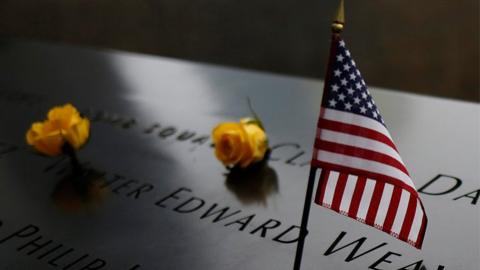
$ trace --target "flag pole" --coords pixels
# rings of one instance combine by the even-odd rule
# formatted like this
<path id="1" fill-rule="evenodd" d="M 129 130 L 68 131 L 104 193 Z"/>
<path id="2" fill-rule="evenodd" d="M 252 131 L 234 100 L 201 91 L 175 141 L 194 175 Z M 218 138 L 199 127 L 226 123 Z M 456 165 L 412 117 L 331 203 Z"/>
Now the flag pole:
<path id="1" fill-rule="evenodd" d="M 310 170 L 304 205 L 300 229 L 300 234 L 297 246 L 295 257 L 293 270 L 300 270 L 303 254 L 303 250 L 306 237 L 308 233 L 307 227 L 312 199 L 313 191 L 314 187 L 317 168 L 313 166 L 310 166 Z M 334 60 L 335 62 L 336 47 L 334 46 L 339 38 L 339 35 L 343 29 L 345 21 L 344 10 L 344 0 L 340 0 L 338 8 L 332 24 L 332 37 L 329 60 L 327 68 L 326 75 L 324 83 L 324 90 L 322 99 L 326 98 L 327 87 L 332 73 L 331 67 Z"/>

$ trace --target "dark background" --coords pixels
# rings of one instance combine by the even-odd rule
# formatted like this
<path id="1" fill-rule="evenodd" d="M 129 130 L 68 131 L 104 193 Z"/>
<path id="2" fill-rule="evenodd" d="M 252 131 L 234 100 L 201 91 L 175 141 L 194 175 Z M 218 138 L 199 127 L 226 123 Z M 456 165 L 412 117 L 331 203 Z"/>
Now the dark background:
<path id="1" fill-rule="evenodd" d="M 283 0 L 279 1 L 267 0 L 137 0 L 133 1 L 105 0 L 0 0 L 0 36 L 51 41 L 132 51 L 294 75 L 323 78 L 329 45 L 330 22 L 338 1 L 332 0 Z M 436 0 L 413 1 L 397 0 L 382 1 L 378 0 L 358 1 L 346 0 L 347 24 L 343 35 L 368 84 L 419 93 L 480 102 L 479 85 L 479 0 L 460 0 L 456 1 Z"/>

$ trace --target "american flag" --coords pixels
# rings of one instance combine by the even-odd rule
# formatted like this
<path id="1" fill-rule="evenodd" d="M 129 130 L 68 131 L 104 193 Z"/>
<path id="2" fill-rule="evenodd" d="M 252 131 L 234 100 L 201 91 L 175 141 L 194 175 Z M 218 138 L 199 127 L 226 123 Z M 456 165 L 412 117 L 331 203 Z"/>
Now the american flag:
<path id="1" fill-rule="evenodd" d="M 390 135 L 375 103 L 343 40 L 338 36 L 334 36 L 328 73 L 326 79 L 324 93 L 315 141 L 312 162 L 312 167 L 321 168 L 321 172 L 315 202 L 334 211 L 379 229 L 420 249 L 422 244 L 427 224 L 427 218 L 421 201 L 408 172 Z"/>

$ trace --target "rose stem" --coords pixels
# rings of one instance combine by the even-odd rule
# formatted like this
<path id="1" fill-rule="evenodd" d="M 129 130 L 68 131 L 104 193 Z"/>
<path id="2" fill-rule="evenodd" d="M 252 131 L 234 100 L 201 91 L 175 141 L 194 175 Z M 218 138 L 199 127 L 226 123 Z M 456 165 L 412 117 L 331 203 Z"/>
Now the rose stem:
<path id="1" fill-rule="evenodd" d="M 82 171 L 82 166 L 81 166 L 77 157 L 75 149 L 67 142 L 66 141 L 62 147 L 62 149 L 63 153 L 69 156 L 71 165 L 72 165 L 74 173 L 78 173 Z"/>

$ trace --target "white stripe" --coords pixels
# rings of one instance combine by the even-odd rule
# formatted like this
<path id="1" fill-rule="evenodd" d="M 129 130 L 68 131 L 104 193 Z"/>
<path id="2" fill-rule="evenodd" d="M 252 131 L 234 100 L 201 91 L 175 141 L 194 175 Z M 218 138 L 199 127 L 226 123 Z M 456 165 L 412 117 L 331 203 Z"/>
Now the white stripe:
<path id="1" fill-rule="evenodd" d="M 353 135 L 345 133 L 333 131 L 325 129 L 321 129 L 317 131 L 317 134 L 320 134 L 320 139 L 327 141 L 351 146 L 365 149 L 370 150 L 384 154 L 390 156 L 398 161 L 405 166 L 400 156 L 396 150 L 390 146 L 386 144 L 379 141 L 360 136 Z"/>
<path id="2" fill-rule="evenodd" d="M 417 200 L 416 210 L 415 215 L 410 232 L 408 238 L 410 240 L 414 242 L 417 242 L 421 226 L 424 216 L 423 210 L 422 208 L 419 200 Z"/>
<path id="3" fill-rule="evenodd" d="M 333 199 L 335 189 L 338 181 L 339 173 L 335 171 L 330 171 L 329 176 L 327 182 L 326 188 L 323 200 L 323 203 L 331 206 Z"/>
<path id="4" fill-rule="evenodd" d="M 346 185 L 344 191 L 342 199 L 339 210 L 348 213 L 353 195 L 356 185 L 358 177 L 354 175 L 349 175 L 347 179 Z"/>
<path id="5" fill-rule="evenodd" d="M 371 200 L 373 193 L 376 181 L 369 179 L 367 179 L 364 191 L 362 195 L 357 214 L 357 217 L 365 221 L 368 210 L 370 207 Z"/>
<path id="6" fill-rule="evenodd" d="M 352 156 L 329 152 L 324 150 L 318 150 L 317 156 L 317 160 L 358 169 L 364 170 L 375 173 L 383 174 L 399 180 L 412 187 L 415 188 L 410 177 L 403 172 L 396 168 L 381 162 L 373 161 Z"/>
<path id="7" fill-rule="evenodd" d="M 399 204 L 395 218 L 391 231 L 397 233 L 395 234 L 400 234 L 407 210 L 409 202 L 410 194 L 411 193 L 407 191 L 403 189 L 402 188 L 401 200 L 400 198 Z"/>
<path id="8" fill-rule="evenodd" d="M 375 220 L 375 224 L 382 226 L 383 226 L 389 208 L 392 195 L 394 187 L 393 185 L 386 183 L 385 184 L 384 188 L 377 213 Z"/>
<path id="9" fill-rule="evenodd" d="M 383 134 L 393 141 L 387 129 L 379 122 L 368 117 L 363 116 L 355 114 L 327 108 L 324 108 L 324 114 L 320 117 L 329 120 L 338 121 L 343 123 L 355 125 L 367 128 L 374 130 Z"/>

